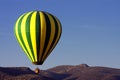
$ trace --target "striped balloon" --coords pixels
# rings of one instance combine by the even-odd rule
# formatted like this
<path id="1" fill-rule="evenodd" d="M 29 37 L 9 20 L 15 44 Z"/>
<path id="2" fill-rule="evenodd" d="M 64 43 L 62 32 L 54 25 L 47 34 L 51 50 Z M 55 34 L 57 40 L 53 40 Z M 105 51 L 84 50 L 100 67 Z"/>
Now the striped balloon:
<path id="1" fill-rule="evenodd" d="M 49 13 L 42 11 L 33 11 L 26 13 L 20 16 L 16 22 L 15 27 L 15 34 L 18 41 L 20 45 L 26 54 L 33 64 L 38 65 L 42 65 L 44 61 L 52 51 L 56 45 L 60 38 L 62 29 L 61 26 L 60 21 L 56 17 Z"/>

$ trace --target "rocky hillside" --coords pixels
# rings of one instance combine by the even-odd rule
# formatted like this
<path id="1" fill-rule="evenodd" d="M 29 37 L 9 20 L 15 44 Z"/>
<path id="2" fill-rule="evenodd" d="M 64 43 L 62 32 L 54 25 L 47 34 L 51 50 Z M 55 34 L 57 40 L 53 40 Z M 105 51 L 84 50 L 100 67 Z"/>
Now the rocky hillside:
<path id="1" fill-rule="evenodd" d="M 16 67 L 10 68 L 0 67 L 0 80 L 120 80 L 120 69 L 111 68 L 105 67 L 91 67 L 85 64 L 81 64 L 81 65 L 72 66 L 68 65 L 59 66 L 49 69 L 45 70 L 41 70 L 40 74 L 35 74 L 34 71 L 30 70 L 29 68 L 23 67 Z"/>

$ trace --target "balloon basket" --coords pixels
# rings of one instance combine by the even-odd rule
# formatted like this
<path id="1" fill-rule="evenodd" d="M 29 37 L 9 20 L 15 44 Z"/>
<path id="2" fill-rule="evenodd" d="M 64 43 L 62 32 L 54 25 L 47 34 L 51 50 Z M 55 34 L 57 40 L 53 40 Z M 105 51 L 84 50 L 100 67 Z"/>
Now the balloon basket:
<path id="1" fill-rule="evenodd" d="M 37 74 L 41 73 L 40 72 L 40 69 L 38 67 L 33 71 Z"/>

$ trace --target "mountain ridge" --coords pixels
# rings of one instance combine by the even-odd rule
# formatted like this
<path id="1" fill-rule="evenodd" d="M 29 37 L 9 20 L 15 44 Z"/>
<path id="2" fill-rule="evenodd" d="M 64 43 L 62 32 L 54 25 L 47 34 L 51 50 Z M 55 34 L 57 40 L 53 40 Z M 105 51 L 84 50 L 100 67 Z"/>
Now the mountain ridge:
<path id="1" fill-rule="evenodd" d="M 49 69 L 43 70 L 41 70 L 39 74 L 37 74 L 29 68 L 27 67 L 0 67 L 0 80 L 120 80 L 120 69 L 112 68 L 108 67 L 96 66 L 89 66 L 86 64 L 81 64 L 79 65 L 63 65 L 54 67 Z"/>

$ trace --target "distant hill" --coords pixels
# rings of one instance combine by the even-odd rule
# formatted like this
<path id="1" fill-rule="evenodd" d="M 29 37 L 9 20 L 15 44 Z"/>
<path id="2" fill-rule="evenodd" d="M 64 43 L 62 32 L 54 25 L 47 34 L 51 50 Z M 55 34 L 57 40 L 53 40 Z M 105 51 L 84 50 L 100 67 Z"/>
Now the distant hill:
<path id="1" fill-rule="evenodd" d="M 34 71 L 33 71 L 26 67 L 0 67 L 0 80 L 120 80 L 120 69 L 111 68 L 105 67 L 91 67 L 86 64 L 82 64 L 80 65 L 73 66 L 71 65 L 67 65 L 59 66 L 49 69 L 45 70 L 41 70 L 40 74 L 35 74 Z"/>

